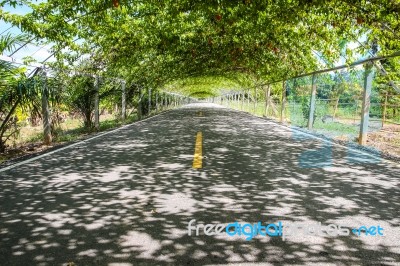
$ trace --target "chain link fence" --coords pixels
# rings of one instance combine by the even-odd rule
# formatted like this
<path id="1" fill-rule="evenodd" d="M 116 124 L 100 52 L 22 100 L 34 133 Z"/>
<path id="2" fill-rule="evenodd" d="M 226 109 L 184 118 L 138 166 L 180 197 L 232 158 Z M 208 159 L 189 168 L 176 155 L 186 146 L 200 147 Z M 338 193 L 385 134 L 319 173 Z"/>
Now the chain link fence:
<path id="1" fill-rule="evenodd" d="M 377 67 L 372 67 L 371 74 L 373 81 L 370 87 L 370 91 L 366 96 L 366 105 L 363 109 L 363 100 L 365 91 L 366 71 L 363 66 L 358 66 L 351 69 L 347 68 L 290 79 L 283 82 L 260 86 L 255 88 L 238 91 L 232 91 L 221 97 L 214 99 L 214 101 L 230 108 L 247 112 L 259 116 L 271 118 L 288 125 L 306 129 L 318 134 L 322 134 L 332 139 L 347 142 L 360 143 L 360 132 L 364 125 L 369 124 L 364 130 L 369 139 L 363 144 L 374 148 L 391 155 L 400 156 L 400 96 L 393 87 L 389 86 L 387 80 L 382 81 L 382 74 Z M 363 112 L 368 109 L 369 117 L 366 122 L 362 122 Z M 309 115 L 312 109 L 314 114 Z"/>

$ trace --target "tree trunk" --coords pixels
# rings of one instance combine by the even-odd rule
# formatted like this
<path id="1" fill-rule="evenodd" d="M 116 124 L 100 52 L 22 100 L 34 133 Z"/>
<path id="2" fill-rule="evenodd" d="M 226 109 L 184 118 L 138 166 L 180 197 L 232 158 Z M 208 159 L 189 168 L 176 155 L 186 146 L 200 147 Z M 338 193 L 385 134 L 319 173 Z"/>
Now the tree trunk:
<path id="1" fill-rule="evenodd" d="M 91 129 L 90 128 L 92 127 L 92 123 L 91 118 L 92 115 L 90 110 L 86 110 L 84 114 L 84 116 L 85 122 L 84 120 L 85 128 Z"/>
<path id="2" fill-rule="evenodd" d="M 16 101 L 11 109 L 7 115 L 2 122 L 0 128 L 0 152 L 4 152 L 6 147 L 5 144 L 5 140 L 3 143 L 3 137 L 7 129 L 7 124 L 9 121 L 12 115 L 15 111 L 17 107 L 21 100 L 21 99 L 19 96 L 17 101 Z"/>

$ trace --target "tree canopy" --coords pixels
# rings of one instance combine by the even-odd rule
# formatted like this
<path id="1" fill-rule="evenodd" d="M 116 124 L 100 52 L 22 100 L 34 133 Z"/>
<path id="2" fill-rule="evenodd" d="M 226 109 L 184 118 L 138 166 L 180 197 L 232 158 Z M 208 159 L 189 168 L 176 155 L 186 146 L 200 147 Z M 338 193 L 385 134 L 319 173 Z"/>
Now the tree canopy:
<path id="1" fill-rule="evenodd" d="M 89 1 L 73 0 L 68 1 L 54 0 L 38 3 L 34 1 L 2 0 L 0 6 L 9 5 L 17 7 L 22 4 L 28 5 L 33 11 L 25 15 L 13 14 L 0 10 L 0 19 L 19 27 L 34 38 L 45 39 L 54 44 L 53 51 L 57 57 L 59 66 L 71 63 L 83 55 L 89 55 L 96 66 L 95 71 L 104 71 L 113 76 L 123 78 L 131 82 L 151 87 L 177 90 L 187 95 L 202 97 L 217 94 L 215 87 L 222 88 L 221 82 L 231 83 L 232 87 L 284 79 L 321 68 L 326 64 L 331 64 L 344 57 L 348 63 L 354 60 L 354 55 L 368 53 L 387 55 L 400 50 L 398 39 L 400 0 L 360 1 L 346 0 L 342 1 L 290 0 L 269 1 L 245 0 L 239 1 L 217 0 L 200 1 L 178 0 L 155 1 L 151 0 L 136 1 L 128 0 L 93 0 Z M 346 43 L 359 41 L 360 36 L 365 36 L 364 44 L 355 49 L 346 48 Z M 203 78 L 216 86 L 196 86 Z"/>

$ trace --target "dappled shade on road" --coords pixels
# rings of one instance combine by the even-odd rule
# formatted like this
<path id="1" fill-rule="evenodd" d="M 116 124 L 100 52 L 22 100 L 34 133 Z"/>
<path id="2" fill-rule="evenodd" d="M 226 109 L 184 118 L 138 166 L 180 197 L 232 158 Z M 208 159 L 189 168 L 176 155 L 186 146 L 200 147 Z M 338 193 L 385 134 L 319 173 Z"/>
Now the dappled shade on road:
<path id="1" fill-rule="evenodd" d="M 70 148 L 1 173 L 0 213 L 0 262 L 5 265 L 25 265 L 32 264 L 53 265 L 71 262 L 81 265 L 121 263 L 136 264 L 212 264 L 246 262 L 267 262 L 272 265 L 291 264 L 322 264 L 337 263 L 348 264 L 385 263 L 394 265 L 400 261 L 400 189 L 400 167 L 383 161 L 367 164 L 348 159 L 348 152 L 344 147 L 335 145 L 332 150 L 332 164 L 321 168 L 302 167 L 298 160 L 304 152 L 323 147 L 323 141 L 309 137 L 294 138 L 291 130 L 266 119 L 256 118 L 248 114 L 208 105 L 193 105 L 171 111 Z M 349 227 L 364 224 L 385 227 L 385 236 L 376 238 L 358 236 L 289 238 L 284 241 L 280 238 L 256 237 L 248 242 L 242 237 L 214 236 L 188 236 L 187 223 L 194 218 L 197 223 L 228 223 L 236 221 L 250 222 L 307 221 L 343 224 Z M 192 169 L 195 135 L 199 130 L 203 133 L 203 169 Z"/>

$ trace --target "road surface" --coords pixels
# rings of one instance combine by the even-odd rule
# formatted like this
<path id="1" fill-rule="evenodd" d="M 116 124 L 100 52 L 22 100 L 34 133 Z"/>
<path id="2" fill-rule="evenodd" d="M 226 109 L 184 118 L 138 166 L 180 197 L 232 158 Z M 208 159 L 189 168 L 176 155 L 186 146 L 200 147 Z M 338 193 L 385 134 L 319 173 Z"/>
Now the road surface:
<path id="1" fill-rule="evenodd" d="M 398 165 L 336 145 L 246 113 L 227 109 L 211 104 L 192 104 L 139 122 L 0 172 L 0 265 L 91 265 L 200 265 L 253 263 L 257 265 L 364 265 L 369 264 L 400 265 L 400 169 Z M 295 235 L 285 238 L 259 235 L 248 241 L 244 236 L 230 236 L 226 234 L 207 236 L 200 229 L 199 236 L 188 234 L 188 224 L 194 218 L 194 225 L 203 224 L 256 223 L 301 222 L 311 224 L 340 224 L 350 229 L 362 226 L 381 226 L 384 236 L 351 233 L 343 236 Z"/>

